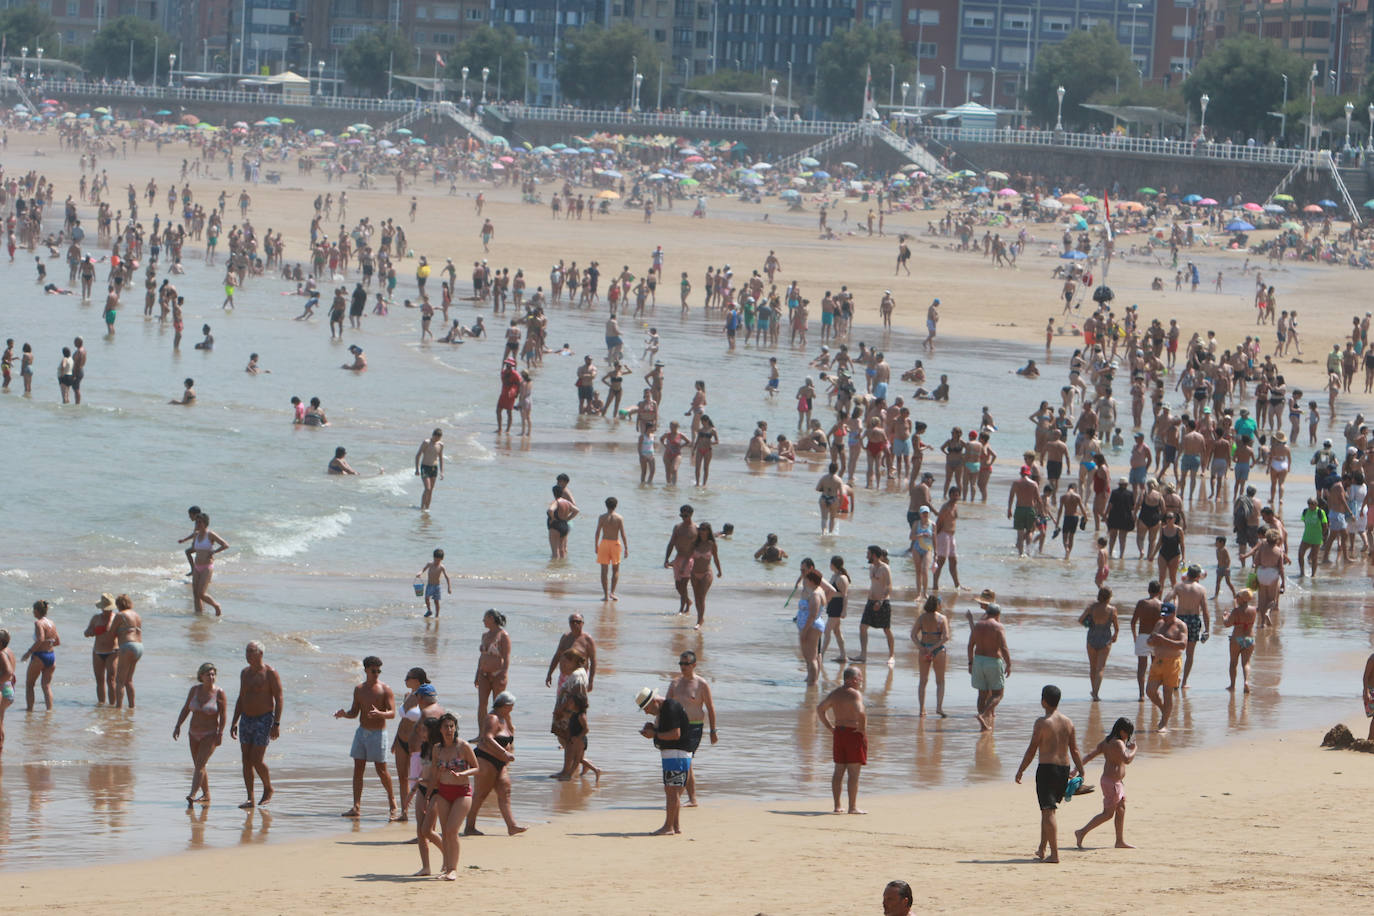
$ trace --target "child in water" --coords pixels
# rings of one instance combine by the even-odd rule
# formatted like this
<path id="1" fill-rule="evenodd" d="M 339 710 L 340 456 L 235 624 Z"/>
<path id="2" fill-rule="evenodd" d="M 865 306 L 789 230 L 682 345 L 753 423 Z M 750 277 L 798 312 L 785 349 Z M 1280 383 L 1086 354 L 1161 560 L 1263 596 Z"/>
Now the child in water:
<path id="1" fill-rule="evenodd" d="M 754 553 L 754 560 L 766 563 L 776 563 L 788 559 L 788 554 L 778 546 L 778 535 L 771 533 L 766 536 L 765 544 Z"/>

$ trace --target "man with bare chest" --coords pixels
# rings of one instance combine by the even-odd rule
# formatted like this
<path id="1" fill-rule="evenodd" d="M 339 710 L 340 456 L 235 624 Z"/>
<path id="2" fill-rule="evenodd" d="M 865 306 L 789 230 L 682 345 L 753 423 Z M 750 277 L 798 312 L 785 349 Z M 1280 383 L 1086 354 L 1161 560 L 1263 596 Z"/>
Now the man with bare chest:
<path id="1" fill-rule="evenodd" d="M 283 707 L 283 697 L 281 681 L 277 671 L 264 663 L 264 646 L 256 640 L 247 645 L 245 656 L 248 663 L 241 671 L 239 694 L 234 709 L 230 731 L 231 739 L 238 739 L 241 745 L 243 777 L 247 793 L 247 801 L 239 807 L 246 809 L 254 808 L 254 773 L 262 780 L 263 793 L 257 805 L 267 805 L 273 794 L 269 771 L 263 759 L 270 740 L 278 739 Z"/>
<path id="2" fill-rule="evenodd" d="M 718 742 L 715 711 L 709 683 L 696 673 L 697 657 L 692 650 L 682 652 L 679 661 L 680 675 L 671 681 L 666 696 L 682 705 L 688 716 L 688 749 L 694 758 L 708 724 L 711 745 Z M 694 808 L 697 804 L 694 766 L 688 776 L 686 788 L 688 799 L 686 806 Z"/>
<path id="3" fill-rule="evenodd" d="M 687 614 L 691 608 L 691 600 L 688 589 L 692 564 L 692 554 L 697 537 L 697 527 L 692 518 L 694 511 L 692 506 L 684 504 L 680 509 L 680 523 L 673 528 L 665 553 L 664 567 L 673 569 L 675 586 L 680 598 L 679 614 Z"/>
<path id="4" fill-rule="evenodd" d="M 353 806 L 342 816 L 354 818 L 359 817 L 364 773 L 368 762 L 372 762 L 387 795 L 390 811 L 390 820 L 395 821 L 399 816 L 391 779 L 387 769 L 386 746 L 386 722 L 396 716 L 394 696 L 392 689 L 380 681 L 382 662 L 375 656 L 367 656 L 362 662 L 366 675 L 365 681 L 355 687 L 351 707 L 335 711 L 334 718 L 358 718 L 360 723 L 355 733 L 350 752 L 354 764 L 352 784 L 353 792 Z"/>

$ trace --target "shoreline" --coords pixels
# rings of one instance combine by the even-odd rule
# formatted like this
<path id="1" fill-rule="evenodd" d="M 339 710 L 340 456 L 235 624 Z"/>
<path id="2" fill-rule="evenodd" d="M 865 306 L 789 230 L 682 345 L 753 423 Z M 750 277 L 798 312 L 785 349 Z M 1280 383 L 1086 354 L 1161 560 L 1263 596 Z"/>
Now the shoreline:
<path id="1" fill-rule="evenodd" d="M 1185 908 L 1225 892 L 1227 908 L 1274 904 L 1273 894 L 1283 894 L 1285 912 L 1325 912 L 1361 894 L 1363 825 L 1347 814 L 1374 800 L 1369 756 L 1323 750 L 1317 730 L 1238 736 L 1223 747 L 1170 755 L 1168 763 L 1143 755 L 1128 769 L 1126 838 L 1139 849 L 1113 850 L 1110 824 L 1089 835 L 1085 852 L 1073 849 L 1073 831 L 1100 810 L 1100 794 L 1086 796 L 1060 807 L 1061 868 L 1046 868 L 1031 857 L 1038 829 L 1032 786 L 1008 780 L 949 790 L 859 797 L 867 817 L 831 816 L 828 797 L 713 804 L 684 812 L 684 835 L 673 839 L 647 836 L 661 821 L 661 808 L 646 806 L 559 817 L 516 839 L 490 835 L 462 841 L 459 886 L 465 903 L 495 912 L 654 913 L 665 866 L 672 861 L 686 882 L 696 913 L 847 913 L 876 911 L 883 884 L 896 877 L 911 883 L 923 908 L 987 911 L 1012 905 L 1025 912 L 1063 912 L 1065 870 L 1085 882 L 1071 893 L 1079 902 L 1109 882 L 1117 910 L 1140 912 Z M 170 911 L 191 899 L 225 913 L 262 913 L 265 900 L 307 897 L 335 912 L 362 912 L 393 904 L 397 885 L 410 885 L 429 902 L 449 901 L 449 884 L 407 877 L 417 860 L 406 827 L 389 826 L 279 844 L 259 842 L 246 827 L 243 845 L 115 865 L 48 869 L 17 874 L 13 904 L 125 913 Z M 1016 759 L 1025 747 L 1026 733 L 985 741 L 978 753 Z M 660 845 L 710 841 L 710 852 L 675 850 L 668 861 L 655 855 Z M 777 850 L 788 849 L 788 883 L 776 882 Z M 122 886 L 144 888 L 139 894 L 110 894 L 116 875 Z M 651 769 L 655 762 L 647 751 L 631 764 Z M 1241 873 L 1220 872 L 1212 865 L 1221 858 Z M 974 906 L 965 895 L 975 881 L 981 897 Z M 1096 784 L 1101 766 L 1090 763 L 1087 782 Z M 1099 737 L 1079 735 L 1085 754 Z"/>

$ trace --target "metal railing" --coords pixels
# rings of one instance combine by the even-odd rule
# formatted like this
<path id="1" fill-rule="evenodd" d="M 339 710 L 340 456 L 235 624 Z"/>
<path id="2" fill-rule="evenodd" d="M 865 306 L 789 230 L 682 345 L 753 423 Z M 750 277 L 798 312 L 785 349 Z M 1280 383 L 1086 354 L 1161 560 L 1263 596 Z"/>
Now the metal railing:
<path id="1" fill-rule="evenodd" d="M 217 89 L 190 87 L 151 87 L 120 82 L 116 83 L 68 80 L 27 80 L 26 87 L 30 93 L 42 98 L 70 95 L 98 96 L 103 98 L 142 99 L 170 102 L 214 102 L 256 105 L 268 104 L 341 110 L 402 112 L 422 104 L 413 99 L 383 99 L 325 95 L 312 95 L 295 98 L 282 95 L 277 89 Z"/>
<path id="2" fill-rule="evenodd" d="M 796 152 L 782 157 L 776 160 L 775 167 L 779 169 L 789 169 L 797 166 L 802 158 L 810 157 L 815 158 L 832 149 L 858 140 L 861 135 L 862 124 L 851 124 L 845 130 L 827 137 Z"/>
<path id="3" fill-rule="evenodd" d="M 643 112 L 526 106 L 512 103 L 496 103 L 487 105 L 508 119 L 571 122 L 601 125 L 629 126 L 669 130 L 683 127 L 731 132 L 763 132 L 789 134 L 822 135 L 838 133 L 854 126 L 854 121 L 794 120 L 779 118 L 734 117 L 708 114 Z"/>
<path id="4" fill-rule="evenodd" d="M 1007 128 L 984 128 L 928 126 L 920 129 L 919 133 L 941 141 L 1037 146 L 1208 159 L 1264 164 L 1317 166 L 1321 164 L 1320 154 L 1309 150 L 1219 143 L 1209 140 L 1198 142 L 1062 131 L 1018 130 Z"/>
<path id="5" fill-rule="evenodd" d="M 907 156 L 909 161 L 919 164 L 929 173 L 937 177 L 943 177 L 951 173 L 937 157 L 919 143 L 898 134 L 883 124 L 877 124 L 872 127 L 873 134 L 891 147 Z"/>
<path id="6" fill-rule="evenodd" d="M 1363 221 L 1360 211 L 1352 197 L 1342 177 L 1337 163 L 1329 151 L 1324 151 L 1324 163 L 1330 171 L 1333 180 L 1354 224 L 1359 225 Z"/>

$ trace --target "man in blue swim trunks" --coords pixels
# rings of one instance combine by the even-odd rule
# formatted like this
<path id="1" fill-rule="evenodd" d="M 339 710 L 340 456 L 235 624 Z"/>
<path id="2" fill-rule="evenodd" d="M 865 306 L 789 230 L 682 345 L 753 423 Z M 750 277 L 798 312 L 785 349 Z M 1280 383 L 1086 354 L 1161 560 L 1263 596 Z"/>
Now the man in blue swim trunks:
<path id="1" fill-rule="evenodd" d="M 677 700 L 664 698 L 654 692 L 652 688 L 644 687 L 638 693 L 635 700 L 637 706 L 656 719 L 642 726 L 641 735 L 652 740 L 660 751 L 665 795 L 665 824 L 652 835 L 680 834 L 681 794 L 687 785 L 692 759 L 689 717 L 684 707 Z"/>
<path id="2" fill-rule="evenodd" d="M 281 680 L 276 670 L 264 663 L 264 645 L 256 640 L 247 644 L 245 655 L 247 665 L 241 670 L 240 689 L 233 713 L 230 732 L 231 739 L 237 738 L 241 745 L 243 776 L 248 799 L 239 807 L 246 810 L 254 807 L 254 774 L 262 780 L 263 793 L 256 805 L 267 805 L 273 794 L 269 771 L 264 760 L 265 752 L 271 740 L 278 739 L 283 705 Z"/>
<path id="3" fill-rule="evenodd" d="M 352 704 L 348 709 L 338 709 L 334 718 L 358 718 L 360 723 L 355 733 L 350 752 L 354 764 L 352 781 L 353 806 L 341 816 L 353 818 L 359 817 L 364 774 L 367 763 L 372 762 L 387 795 L 390 811 L 390 820 L 395 821 L 400 815 L 387 765 L 386 746 L 386 722 L 396 717 L 396 705 L 392 689 L 379 680 L 383 663 L 377 656 L 367 656 L 362 661 L 366 674 L 366 680 L 354 688 Z"/>
<path id="4" fill-rule="evenodd" d="M 1011 672 L 1011 661 L 1004 628 L 1000 621 L 1000 605 L 989 602 L 985 607 L 985 617 L 973 624 L 968 645 L 968 667 L 974 689 L 978 690 L 977 715 L 981 731 L 991 731 L 995 724 L 995 711 L 1003 696 L 1006 680 Z"/>

